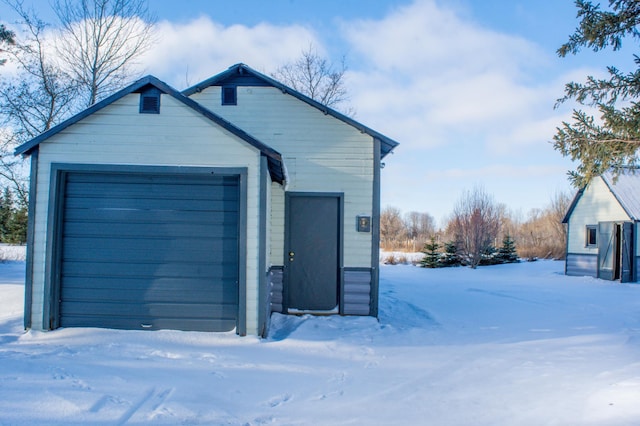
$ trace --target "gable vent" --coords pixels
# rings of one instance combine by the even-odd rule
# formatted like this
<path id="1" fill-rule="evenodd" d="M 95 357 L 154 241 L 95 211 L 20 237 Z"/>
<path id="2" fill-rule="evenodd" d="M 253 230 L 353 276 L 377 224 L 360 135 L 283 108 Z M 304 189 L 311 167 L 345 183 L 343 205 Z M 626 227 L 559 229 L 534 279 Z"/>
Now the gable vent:
<path id="1" fill-rule="evenodd" d="M 222 105 L 237 105 L 237 87 L 235 86 L 223 86 L 222 89 Z"/>
<path id="2" fill-rule="evenodd" d="M 139 113 L 160 114 L 160 91 L 155 88 L 150 88 L 140 94 L 140 106 Z"/>

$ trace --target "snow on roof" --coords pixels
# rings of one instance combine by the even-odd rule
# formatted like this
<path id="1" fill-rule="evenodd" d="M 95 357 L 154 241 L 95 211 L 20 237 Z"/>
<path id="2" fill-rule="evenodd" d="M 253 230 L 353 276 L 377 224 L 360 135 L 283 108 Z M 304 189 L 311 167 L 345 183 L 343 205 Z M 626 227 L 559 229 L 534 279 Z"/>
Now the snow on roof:
<path id="1" fill-rule="evenodd" d="M 629 215 L 632 220 L 640 220 L 640 170 L 632 169 L 627 169 L 614 178 L 614 173 L 608 172 L 602 175 L 602 178 L 625 211 Z"/>

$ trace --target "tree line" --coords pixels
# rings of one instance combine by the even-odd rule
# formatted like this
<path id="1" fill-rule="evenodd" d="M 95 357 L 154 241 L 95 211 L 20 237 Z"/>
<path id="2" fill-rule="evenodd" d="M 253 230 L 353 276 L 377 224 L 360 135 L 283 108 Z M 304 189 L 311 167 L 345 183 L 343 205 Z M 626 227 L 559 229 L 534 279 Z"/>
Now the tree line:
<path id="1" fill-rule="evenodd" d="M 0 194 L 0 243 L 18 244 L 22 244 L 26 243 L 27 229 L 27 206 L 17 202 L 10 187 L 6 186 Z"/>
<path id="2" fill-rule="evenodd" d="M 381 248 L 386 251 L 395 251 L 431 253 L 441 259 L 442 266 L 464 265 L 472 267 L 512 258 L 514 252 L 521 258 L 532 260 L 540 258 L 549 259 L 564 259 L 566 252 L 566 230 L 562 220 L 569 206 L 571 200 L 568 194 L 558 192 L 543 209 L 532 209 L 524 218 L 508 210 L 504 204 L 499 203 L 481 187 L 477 187 L 472 190 L 464 192 L 454 206 L 453 210 L 442 227 L 436 228 L 434 218 L 427 213 L 411 212 L 403 215 L 399 208 L 387 207 L 381 212 L 380 223 Z"/>

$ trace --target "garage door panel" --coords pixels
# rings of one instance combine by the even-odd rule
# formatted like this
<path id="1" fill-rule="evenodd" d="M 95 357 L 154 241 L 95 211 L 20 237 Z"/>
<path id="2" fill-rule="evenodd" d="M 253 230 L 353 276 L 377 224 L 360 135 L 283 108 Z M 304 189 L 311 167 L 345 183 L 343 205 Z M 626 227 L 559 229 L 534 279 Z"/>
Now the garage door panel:
<path id="1" fill-rule="evenodd" d="M 150 263 L 86 262 L 65 261 L 62 270 L 62 274 L 66 276 L 77 276 L 98 277 L 102 276 L 125 277 L 138 277 L 146 279 L 150 277 L 175 277 L 179 278 L 183 277 L 187 278 L 192 277 L 207 277 L 213 280 L 236 275 L 237 268 L 235 263 L 228 262 L 221 262 L 216 264 L 206 263 L 164 262 Z"/>
<path id="2" fill-rule="evenodd" d="M 228 224 L 232 226 L 223 226 L 226 224 L 223 220 L 220 224 L 175 223 L 171 224 L 161 223 L 123 223 L 99 222 L 95 223 L 65 222 L 65 233 L 67 237 L 81 236 L 100 237 L 110 237 L 117 235 L 128 237 L 140 237 L 144 238 L 148 237 L 169 238 L 205 238 L 210 240 L 212 238 L 237 238 L 237 232 L 234 225 L 238 223 L 234 221 Z"/>
<path id="3" fill-rule="evenodd" d="M 110 199 L 99 197 L 81 197 L 68 199 L 68 208 L 102 209 L 119 209 L 142 210 L 170 210 L 193 211 L 207 211 L 218 212 L 225 211 L 228 203 L 224 201 L 210 200 L 199 200 L 195 199 L 189 200 L 172 200 L 174 205 L 168 204 L 166 200 L 160 199 L 150 199 L 116 198 Z"/>
<path id="4" fill-rule="evenodd" d="M 173 318 L 178 319 L 182 318 L 201 319 L 205 319 L 215 317 L 229 318 L 234 317 L 237 311 L 237 307 L 235 303 L 223 304 L 199 304 L 195 303 L 191 304 L 181 303 L 149 303 L 142 305 L 138 303 L 126 303 L 122 302 L 114 303 L 83 302 L 63 301 L 61 308 L 63 311 L 73 312 L 73 316 L 79 317 L 84 315 L 91 316 L 95 315 L 99 316 L 128 317 L 144 318 L 148 319 L 153 318 Z"/>
<path id="5" fill-rule="evenodd" d="M 180 295 L 180 301 L 184 303 L 201 303 L 205 302 L 213 304 L 218 303 L 229 304 L 234 305 L 237 301 L 238 293 L 231 282 L 227 282 L 228 286 L 218 286 L 214 288 L 189 289 L 171 288 L 90 288 L 83 287 L 77 288 L 67 288 L 69 296 L 63 292 L 62 297 L 66 302 L 81 302 L 85 303 L 92 300 L 99 301 L 108 300 L 114 303 L 173 303 L 176 299 L 176 291 L 182 291 L 185 293 Z"/>
<path id="6" fill-rule="evenodd" d="M 65 258 L 73 258 L 77 255 L 76 251 L 80 251 L 89 249 L 89 247 L 94 248 L 104 247 L 106 249 L 119 250 L 117 249 L 148 250 L 150 243 L 155 247 L 169 247 L 175 251 L 188 250 L 193 250 L 199 252 L 211 251 L 215 252 L 230 246 L 231 243 L 225 239 L 216 238 L 212 239 L 203 238 L 199 239 L 187 238 L 174 238 L 152 237 L 141 238 L 121 237 L 112 237 L 110 238 L 106 237 L 102 238 L 97 241 L 90 237 L 68 237 L 64 239 L 67 250 L 64 252 Z"/>
<path id="7" fill-rule="evenodd" d="M 67 185 L 66 192 L 68 197 L 74 197 L 83 198 L 95 196 L 97 191 L 100 195 L 100 198 L 131 198 L 141 200 L 141 202 L 146 199 L 155 199 L 189 201 L 193 199 L 208 200 L 237 200 L 238 193 L 234 185 L 222 186 L 210 184 L 206 185 L 197 185 L 169 184 L 159 185 L 156 183 L 140 184 L 122 183 L 118 184 L 97 182 L 91 184 L 92 188 L 87 188 L 86 183 L 70 182 Z"/>
<path id="8" fill-rule="evenodd" d="M 177 184 L 190 187 L 205 186 L 224 186 L 237 187 L 237 176 L 229 175 L 208 174 L 204 180 L 202 173 L 187 174 L 187 173 L 179 175 L 167 173 L 127 173 L 107 172 L 103 173 L 97 172 L 74 172 L 67 175 L 66 182 L 69 183 L 81 182 L 93 185 L 98 184 L 113 184 L 124 183 L 129 185 L 134 184 L 142 184 L 151 183 L 155 185 L 172 185 Z M 176 179 L 177 175 L 179 180 Z"/>
<path id="9" fill-rule="evenodd" d="M 239 177 L 203 175 L 153 175 L 117 173 L 68 172 L 66 176 L 61 240 L 62 244 L 59 317 L 61 326 L 93 326 L 119 328 L 171 328 L 185 330 L 227 331 L 235 327 L 238 313 L 239 245 Z"/>
<path id="10" fill-rule="evenodd" d="M 126 245 L 119 246 L 102 249 L 98 248 L 88 248 L 84 250 L 75 250 L 71 251 L 73 258 L 67 255 L 63 256 L 65 261 L 88 262 L 92 261 L 97 262 L 107 259 L 116 262 L 139 262 L 143 263 L 152 262 L 188 262 L 194 259 L 204 259 L 214 262 L 233 256 L 238 251 L 237 241 L 231 240 L 227 242 L 220 241 L 217 247 L 205 250 L 181 249 L 175 249 L 173 244 L 158 244 L 158 247 L 153 251 L 138 249 L 125 248 Z"/>
<path id="11" fill-rule="evenodd" d="M 222 278 L 212 283 L 210 277 L 189 278 L 181 277 L 177 278 L 161 277 L 155 279 L 151 282 L 134 278 L 112 277 L 90 277 L 92 278 L 68 276 L 65 280 L 65 285 L 64 289 L 71 291 L 85 289 L 89 292 L 103 289 L 107 291 L 118 291 L 122 289 L 128 289 L 154 291 L 182 291 L 186 293 L 205 291 L 211 292 L 217 294 L 221 291 L 220 288 L 236 293 L 235 277 Z"/>
<path id="12" fill-rule="evenodd" d="M 155 210 L 152 218 L 148 211 L 139 209 L 87 208 L 80 208 L 76 209 L 68 208 L 65 213 L 65 222 L 71 222 L 75 221 L 92 223 L 101 222 L 112 222 L 116 223 L 124 221 L 131 223 L 164 223 L 221 224 L 225 223 L 232 224 L 237 222 L 237 211 L 223 212 L 218 212 L 218 214 L 212 214 L 208 211 L 160 210 Z"/>
<path id="13" fill-rule="evenodd" d="M 109 323 L 109 328 L 131 330 L 132 329 L 143 329 L 147 327 L 151 329 L 165 329 L 195 331 L 210 331 L 225 332 L 232 331 L 236 326 L 236 318 L 200 319 L 182 318 L 178 319 L 168 318 L 143 318 L 131 317 L 97 316 L 93 316 L 81 317 L 70 316 L 65 318 L 63 327 L 105 327 L 104 324 Z"/>

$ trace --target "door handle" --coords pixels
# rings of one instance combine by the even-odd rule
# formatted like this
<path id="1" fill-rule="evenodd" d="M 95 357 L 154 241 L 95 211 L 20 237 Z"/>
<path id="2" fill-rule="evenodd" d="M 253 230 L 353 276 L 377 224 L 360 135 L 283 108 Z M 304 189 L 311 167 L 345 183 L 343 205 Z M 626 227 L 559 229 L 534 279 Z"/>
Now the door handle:
<path id="1" fill-rule="evenodd" d="M 294 259 L 295 253 L 292 251 L 290 251 L 289 254 L 289 260 L 291 263 Z"/>

